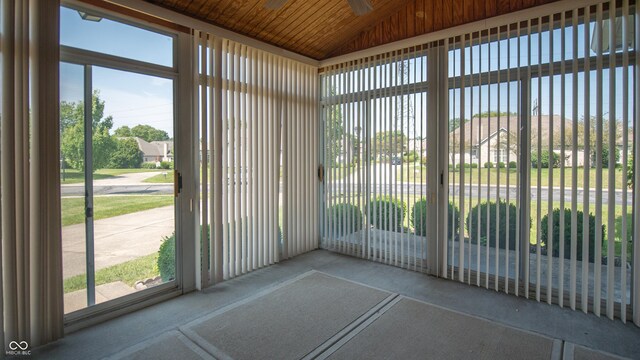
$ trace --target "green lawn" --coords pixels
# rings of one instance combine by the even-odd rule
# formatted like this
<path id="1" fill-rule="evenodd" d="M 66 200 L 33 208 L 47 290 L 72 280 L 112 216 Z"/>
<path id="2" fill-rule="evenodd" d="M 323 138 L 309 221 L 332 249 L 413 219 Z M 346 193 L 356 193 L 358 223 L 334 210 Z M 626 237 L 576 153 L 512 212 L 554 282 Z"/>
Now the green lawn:
<path id="1" fill-rule="evenodd" d="M 155 277 L 159 275 L 159 271 L 157 267 L 157 263 L 158 253 L 148 255 L 96 271 L 95 276 L 95 284 L 96 286 L 117 281 L 121 281 L 132 287 L 137 281 Z M 64 280 L 64 293 L 68 293 L 86 288 L 86 273 L 68 278 Z"/>
<path id="2" fill-rule="evenodd" d="M 113 178 L 119 175 L 131 173 L 154 172 L 164 171 L 163 170 L 151 169 L 101 169 L 96 171 L 93 175 L 94 180 L 108 179 Z M 65 184 L 84 183 L 84 173 L 78 170 L 72 169 L 61 170 L 61 183 Z"/>
<path id="3" fill-rule="evenodd" d="M 142 182 L 147 183 L 174 183 L 173 172 L 169 170 L 153 176 L 149 178 L 143 180 Z"/>
<path id="4" fill-rule="evenodd" d="M 332 168 L 330 167 L 325 168 L 325 173 L 324 175 L 325 179 L 329 178 L 333 180 L 341 180 L 347 177 L 351 174 L 356 170 L 356 166 L 342 166 L 338 165 Z"/>
<path id="5" fill-rule="evenodd" d="M 94 219 L 97 220 L 142 211 L 174 204 L 174 199 L 172 195 L 136 195 L 134 196 L 98 196 L 94 197 Z M 65 226 L 75 224 L 83 223 L 85 219 L 85 212 L 84 198 L 78 197 L 76 198 L 62 198 L 62 225 Z"/>
<path id="6" fill-rule="evenodd" d="M 509 184 L 515 186 L 517 183 L 517 170 L 504 168 L 500 169 L 495 168 L 489 169 L 472 169 L 468 168 L 464 169 L 465 183 L 478 184 L 497 184 L 499 177 L 500 185 L 506 185 L 507 177 L 509 178 Z M 404 164 L 401 168 L 397 166 L 397 180 L 400 181 L 402 175 L 402 182 L 406 182 L 410 183 L 417 182 L 426 181 L 426 167 L 415 163 L 413 164 Z M 552 169 L 552 187 L 560 187 L 561 173 L 561 169 Z M 540 186 L 545 187 L 549 185 L 549 169 L 545 168 L 540 170 L 541 182 Z M 615 176 L 616 181 L 615 185 L 616 189 L 622 189 L 623 185 L 623 176 L 622 169 L 615 169 Z M 460 170 L 449 170 L 449 179 L 450 183 L 460 183 Z M 572 168 L 565 168 L 565 188 L 570 188 L 572 185 Z M 589 169 L 589 188 L 596 188 L 596 169 Z M 584 185 L 584 168 L 578 168 L 577 187 L 582 188 Z M 609 169 L 602 169 L 602 188 L 608 188 L 609 178 L 608 180 Z M 537 186 L 538 169 L 532 167 L 531 172 L 531 186 Z"/>

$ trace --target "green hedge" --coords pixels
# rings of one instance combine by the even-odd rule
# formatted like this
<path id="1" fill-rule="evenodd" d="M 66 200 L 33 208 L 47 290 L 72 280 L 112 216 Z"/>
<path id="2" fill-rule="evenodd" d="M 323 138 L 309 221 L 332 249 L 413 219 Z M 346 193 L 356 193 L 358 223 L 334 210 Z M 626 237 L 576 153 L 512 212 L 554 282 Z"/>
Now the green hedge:
<path id="1" fill-rule="evenodd" d="M 427 199 L 423 198 L 415 202 L 411 210 L 410 219 L 411 224 L 414 228 L 414 234 L 421 236 L 426 236 L 427 232 Z M 448 207 L 448 214 L 449 224 L 453 224 L 453 219 L 454 217 L 458 223 L 460 220 L 459 210 L 453 203 L 449 202 Z M 458 234 L 459 226 L 457 226 L 454 230 L 452 226 L 448 226 L 448 238 L 451 238 L 452 233 Z"/>
<path id="2" fill-rule="evenodd" d="M 496 234 L 499 234 L 499 248 L 506 249 L 507 228 L 506 218 L 507 210 L 509 213 L 509 249 L 515 249 L 517 237 L 516 232 L 517 213 L 515 204 L 508 204 L 504 201 L 500 201 L 498 206 L 499 212 L 499 228 L 496 228 L 496 202 L 484 202 L 477 205 L 472 208 L 466 219 L 466 228 L 472 243 L 486 244 L 489 240 L 489 247 L 495 247 L 496 239 Z M 477 229 L 478 219 L 478 211 L 480 214 L 480 239 L 478 239 L 478 233 Z M 489 221 L 489 230 L 487 234 L 487 221 Z M 487 206 L 490 214 L 487 217 Z"/>
<path id="3" fill-rule="evenodd" d="M 362 213 L 358 207 L 352 204 L 344 203 L 331 206 L 328 210 L 328 213 L 332 220 L 333 236 L 335 237 L 339 237 L 356 232 L 361 230 L 363 226 Z"/>
<path id="4" fill-rule="evenodd" d="M 491 162 L 485 162 L 484 164 L 484 168 L 485 168 L 489 169 L 494 167 L 494 164 Z"/>
<path id="5" fill-rule="evenodd" d="M 371 200 L 369 215 L 369 222 L 375 227 L 382 230 L 398 231 L 402 228 L 404 219 L 406 215 L 407 209 L 406 204 L 400 200 L 391 198 L 390 196 L 382 196 Z"/>
<path id="6" fill-rule="evenodd" d="M 553 209 L 553 257 L 560 257 L 560 209 Z M 564 245 L 564 257 L 570 260 L 571 252 L 571 209 L 567 208 L 564 211 L 565 228 L 564 235 L 565 240 Z M 583 244 L 583 211 L 577 211 L 577 260 L 582 262 L 583 256 L 582 252 Z M 589 214 L 589 262 L 594 262 L 595 234 L 595 225 L 596 221 L 594 215 Z M 548 226 L 549 216 L 545 215 L 541 221 L 541 240 L 546 246 L 548 238 Z M 605 227 L 603 224 L 601 229 L 603 244 L 605 237 Z"/>
<path id="7" fill-rule="evenodd" d="M 146 169 L 156 169 L 156 163 L 154 162 L 145 162 L 141 164 L 141 168 Z"/>
<path id="8" fill-rule="evenodd" d="M 510 161 L 508 165 L 509 168 L 512 169 L 516 169 L 517 167 L 517 162 L 515 161 Z"/>

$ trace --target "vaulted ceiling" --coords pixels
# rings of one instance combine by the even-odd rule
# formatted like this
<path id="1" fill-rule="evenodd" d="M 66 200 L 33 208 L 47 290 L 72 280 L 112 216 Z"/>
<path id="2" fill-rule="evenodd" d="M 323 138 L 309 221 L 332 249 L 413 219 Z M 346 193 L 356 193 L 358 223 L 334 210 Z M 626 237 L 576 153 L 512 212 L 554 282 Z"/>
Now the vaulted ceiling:
<path id="1" fill-rule="evenodd" d="M 145 0 L 152 3 L 159 5 L 227 29 L 300 54 L 319 60 L 360 50 L 494 16 L 528 8 L 556 0 L 371 0 L 374 10 L 363 16 L 356 16 L 349 7 L 347 0 L 288 0 L 280 10 L 269 10 L 264 7 L 266 0 Z"/>

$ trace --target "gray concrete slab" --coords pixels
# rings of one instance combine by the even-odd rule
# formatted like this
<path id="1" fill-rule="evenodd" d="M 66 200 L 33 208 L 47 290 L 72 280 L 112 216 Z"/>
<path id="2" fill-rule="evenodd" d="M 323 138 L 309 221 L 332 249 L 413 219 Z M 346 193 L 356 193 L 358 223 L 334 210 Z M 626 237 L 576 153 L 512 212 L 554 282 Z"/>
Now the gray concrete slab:
<path id="1" fill-rule="evenodd" d="M 251 296 L 275 285 L 291 279 L 313 269 L 407 296 L 460 312 L 492 320 L 498 323 L 529 331 L 594 349 L 632 358 L 638 358 L 640 353 L 640 328 L 630 323 L 623 323 L 572 310 L 471 286 L 373 262 L 337 254 L 322 250 L 317 250 L 214 286 L 201 292 L 193 292 L 74 333 L 54 343 L 33 351 L 34 356 L 52 359 L 94 359 L 106 357 L 150 338 L 158 336 L 223 307 Z"/>
<path id="2" fill-rule="evenodd" d="M 157 252 L 164 237 L 169 236 L 174 232 L 174 206 L 168 206 L 94 221 L 94 254 L 96 270 L 122 263 L 143 256 Z M 85 252 L 86 248 L 85 239 L 85 224 L 78 224 L 64 227 L 62 231 L 63 255 L 63 277 L 66 278 L 85 273 L 86 265 Z"/>

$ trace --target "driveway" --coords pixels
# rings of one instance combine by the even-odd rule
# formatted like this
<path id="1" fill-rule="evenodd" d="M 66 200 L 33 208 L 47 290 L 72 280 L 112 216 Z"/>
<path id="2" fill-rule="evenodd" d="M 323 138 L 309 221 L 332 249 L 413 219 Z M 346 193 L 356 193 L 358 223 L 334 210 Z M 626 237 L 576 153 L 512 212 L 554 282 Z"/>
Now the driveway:
<path id="1" fill-rule="evenodd" d="M 118 264 L 157 252 L 164 236 L 170 236 L 174 231 L 174 206 L 168 206 L 94 221 L 94 247 L 95 269 L 97 270 Z M 85 224 L 80 224 L 62 227 L 63 259 L 63 277 L 65 278 L 85 273 L 86 263 Z"/>

